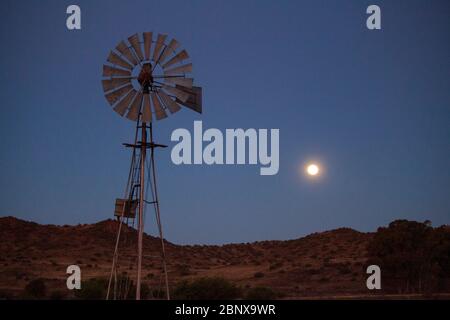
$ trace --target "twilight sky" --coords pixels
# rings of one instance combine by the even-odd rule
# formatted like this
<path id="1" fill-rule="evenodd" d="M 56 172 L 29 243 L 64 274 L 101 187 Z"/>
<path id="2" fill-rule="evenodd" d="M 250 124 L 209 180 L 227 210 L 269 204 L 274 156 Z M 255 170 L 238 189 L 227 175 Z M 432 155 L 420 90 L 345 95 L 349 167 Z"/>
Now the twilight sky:
<path id="1" fill-rule="evenodd" d="M 11 215 L 40 223 L 63 224 L 90 223 L 113 217 L 114 199 L 123 196 L 131 154 L 120 144 L 132 141 L 134 124 L 113 112 L 104 98 L 100 82 L 102 67 L 109 51 L 120 41 L 137 32 L 148 31 L 166 33 L 179 40 L 193 59 L 195 82 L 204 88 L 204 115 L 199 115 L 187 109 L 155 124 L 157 142 L 169 144 L 169 148 L 158 153 L 157 160 L 162 219 L 167 240 L 179 243 L 218 243 L 297 238 L 310 233 L 345 226 L 369 232 L 396 219 L 430 220 L 436 225 L 450 223 L 450 1 L 248 1 L 2 1 L 1 21 L 0 128 L 2 150 L 0 154 L 0 216 Z M 274 176 L 259 176 L 259 165 L 176 166 L 170 161 L 170 133 L 177 128 L 188 128 L 192 133 L 194 120 L 203 120 L 203 128 L 280 128 L 280 172 Z M 82 31 L 68 31 L 65 26 L 66 6 L 77 3 L 82 9 Z M 366 27 L 366 7 L 371 4 L 380 5 L 382 12 L 382 31 L 369 31 Z M 306 178 L 300 168 L 309 160 L 319 161 L 325 168 L 325 174 L 314 182 Z M 145 230 L 154 232 L 154 218 L 148 216 Z"/>

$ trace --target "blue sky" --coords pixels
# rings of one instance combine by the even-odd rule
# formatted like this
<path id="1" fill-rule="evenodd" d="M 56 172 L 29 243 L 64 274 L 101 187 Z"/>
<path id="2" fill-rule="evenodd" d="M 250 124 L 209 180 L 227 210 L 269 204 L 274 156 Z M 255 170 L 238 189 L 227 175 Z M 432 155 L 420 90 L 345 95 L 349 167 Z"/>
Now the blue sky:
<path id="1" fill-rule="evenodd" d="M 176 128 L 192 129 L 194 120 L 203 120 L 203 128 L 280 128 L 280 172 L 274 176 L 259 176 L 259 166 L 175 166 L 170 159 L 170 148 L 158 153 L 157 160 L 162 217 L 166 238 L 177 243 L 217 243 L 296 238 L 309 233 L 345 226 L 369 232 L 395 219 L 430 220 L 436 225 L 450 223 L 450 41 L 450 5 L 448 1 L 234 1 L 3 1 L 0 33 L 2 42 L 0 84 L 1 117 L 0 216 L 10 215 L 41 223 L 64 224 L 89 223 L 112 217 L 114 200 L 124 192 L 130 158 L 129 151 L 121 146 L 133 138 L 133 123 L 114 114 L 104 98 L 100 82 L 102 66 L 110 49 L 135 32 L 149 31 L 165 33 L 178 39 L 193 59 L 195 82 L 204 88 L 204 114 L 199 115 L 187 109 L 155 124 L 156 140 L 171 147 L 170 134 Z M 68 31 L 65 26 L 66 6 L 78 3 L 82 12 L 82 31 Z M 382 31 L 369 31 L 366 27 L 366 7 L 375 2 L 382 9 Z M 308 160 L 318 160 L 325 168 L 325 174 L 316 181 L 308 180 L 299 170 Z M 153 219 L 147 219 L 146 231 L 155 232 Z"/>

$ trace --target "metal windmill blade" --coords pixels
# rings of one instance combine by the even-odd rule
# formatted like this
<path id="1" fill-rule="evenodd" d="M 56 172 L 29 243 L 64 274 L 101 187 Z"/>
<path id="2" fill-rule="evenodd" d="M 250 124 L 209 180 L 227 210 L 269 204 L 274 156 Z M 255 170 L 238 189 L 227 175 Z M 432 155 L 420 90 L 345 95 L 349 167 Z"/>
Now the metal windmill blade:
<path id="1" fill-rule="evenodd" d="M 187 59 L 189 58 L 189 56 L 186 50 L 184 50 L 180 52 L 175 56 L 164 64 L 162 65 L 163 69 L 165 69 L 172 65 Z"/>
<path id="2" fill-rule="evenodd" d="M 192 63 L 188 63 L 190 64 L 181 65 L 181 66 L 170 69 L 168 69 L 164 70 L 164 75 L 168 76 L 169 75 L 177 75 L 181 74 L 190 73 L 192 72 Z"/>
<path id="3" fill-rule="evenodd" d="M 156 41 L 155 48 L 153 54 L 153 61 L 156 63 L 158 63 L 159 58 L 161 51 L 163 48 L 165 40 L 167 37 L 167 35 L 163 34 L 158 34 L 157 40 Z"/>
<path id="4" fill-rule="evenodd" d="M 141 48 L 141 45 L 139 41 L 139 37 L 137 33 L 128 38 L 128 40 L 133 48 L 134 50 L 134 51 L 139 59 L 140 63 L 141 62 L 145 59 L 144 58 Z"/>
<path id="5" fill-rule="evenodd" d="M 139 92 L 135 97 L 130 107 L 126 116 L 129 119 L 133 121 L 138 121 L 142 102 L 143 96 L 142 92 Z"/>
<path id="6" fill-rule="evenodd" d="M 123 116 L 136 96 L 137 93 L 136 90 L 132 89 L 119 103 L 118 102 L 114 108 L 113 107 L 114 111 L 115 111 L 122 116 Z"/>
<path id="7" fill-rule="evenodd" d="M 150 95 L 148 94 L 144 94 L 143 97 L 143 102 L 142 109 L 143 107 L 142 116 L 142 122 L 149 123 L 152 121 L 152 115 L 150 99 Z"/>
<path id="8" fill-rule="evenodd" d="M 107 61 L 114 65 L 120 66 L 126 69 L 132 70 L 133 68 L 133 66 L 129 63 L 127 62 L 118 55 L 115 52 L 111 51 L 109 57 L 108 55 Z"/>
<path id="9" fill-rule="evenodd" d="M 175 50 L 180 46 L 179 42 L 175 39 L 172 39 L 169 44 L 165 47 L 158 60 L 158 63 L 162 64 L 168 57 L 176 52 Z"/>
<path id="10" fill-rule="evenodd" d="M 159 96 L 161 101 L 165 106 L 172 114 L 177 112 L 182 109 L 181 108 L 179 104 L 173 100 L 166 94 L 162 91 L 162 90 L 158 92 L 158 96 Z"/>
<path id="11" fill-rule="evenodd" d="M 105 92 L 115 89 L 122 86 L 126 84 L 130 84 L 131 86 L 131 78 L 129 77 L 122 77 L 120 78 L 114 78 L 110 79 L 102 80 L 102 85 Z"/>
<path id="12" fill-rule="evenodd" d="M 157 120 L 160 120 L 167 117 L 167 115 L 162 106 L 156 93 L 152 92 L 150 94 L 153 106 L 155 111 L 155 115 Z"/>
<path id="13" fill-rule="evenodd" d="M 144 44 L 144 48 L 145 60 L 150 60 L 150 56 L 152 41 L 153 36 L 152 32 L 144 32 L 143 34 Z"/>
<path id="14" fill-rule="evenodd" d="M 118 101 L 126 94 L 131 90 L 133 89 L 132 85 L 130 84 L 129 84 L 125 86 L 106 94 L 105 96 L 107 100 L 110 104 L 111 106 L 115 104 Z"/>
<path id="15" fill-rule="evenodd" d="M 104 77 L 123 76 L 131 77 L 131 71 L 112 67 L 107 65 L 104 65 L 103 68 L 103 75 Z"/>
<path id="16" fill-rule="evenodd" d="M 121 41 L 116 47 L 117 51 L 121 53 L 127 60 L 133 64 L 133 66 L 136 66 L 138 63 L 137 59 L 135 57 L 128 46 L 126 45 L 124 41 Z"/>

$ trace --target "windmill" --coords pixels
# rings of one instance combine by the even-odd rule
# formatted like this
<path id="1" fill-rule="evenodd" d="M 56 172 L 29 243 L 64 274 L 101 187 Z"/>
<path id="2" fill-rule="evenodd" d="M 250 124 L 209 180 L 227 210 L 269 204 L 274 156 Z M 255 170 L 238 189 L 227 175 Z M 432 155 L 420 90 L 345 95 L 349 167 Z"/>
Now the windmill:
<path id="1" fill-rule="evenodd" d="M 135 33 L 125 41 L 120 41 L 107 57 L 107 62 L 103 67 L 103 77 L 102 84 L 106 100 L 120 116 L 124 117 L 136 123 L 134 143 L 124 143 L 125 146 L 132 149 L 132 154 L 130 170 L 124 198 L 116 199 L 114 214 L 119 221 L 119 225 L 112 265 L 108 286 L 107 299 L 111 297 L 111 291 L 114 291 L 114 298 L 121 298 L 117 294 L 117 272 L 119 257 L 119 245 L 123 225 L 131 222 L 133 226 L 137 215 L 137 226 L 136 299 L 140 301 L 141 295 L 144 218 L 146 204 L 151 204 L 154 210 L 161 243 L 161 252 L 166 291 L 166 298 L 170 300 L 167 270 L 158 196 L 156 178 L 156 172 L 154 154 L 156 148 L 164 148 L 168 146 L 155 143 L 153 136 L 153 121 L 167 118 L 169 114 L 173 114 L 179 111 L 183 106 L 199 113 L 202 113 L 202 89 L 193 85 L 192 68 L 187 51 L 180 49 L 180 43 L 175 39 L 168 40 L 167 34 L 158 34 L 155 39 L 152 32 Z M 151 189 L 151 202 L 146 197 L 146 192 Z M 146 156 L 149 148 L 151 157 Z M 146 188 L 146 182 L 150 188 Z"/>

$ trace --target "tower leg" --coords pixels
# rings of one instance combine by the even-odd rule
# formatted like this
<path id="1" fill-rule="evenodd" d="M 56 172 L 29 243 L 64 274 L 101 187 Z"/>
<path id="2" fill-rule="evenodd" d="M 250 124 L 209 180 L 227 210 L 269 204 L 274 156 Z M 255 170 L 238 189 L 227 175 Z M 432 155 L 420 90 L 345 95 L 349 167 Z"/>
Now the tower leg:
<path id="1" fill-rule="evenodd" d="M 158 196 L 156 178 L 156 173 L 154 155 L 154 146 L 151 149 L 151 159 L 152 175 L 153 191 L 154 193 L 153 198 L 155 206 L 157 223 L 161 242 L 162 255 L 163 265 L 164 274 L 165 278 L 166 296 L 167 300 L 170 300 L 170 296 L 168 278 L 167 264 L 166 263 L 165 248 L 163 235 L 162 226 L 160 215 L 159 201 Z M 153 145 L 153 136 L 152 123 L 149 127 L 150 135 L 150 141 Z"/>
<path id="2" fill-rule="evenodd" d="M 140 300 L 141 296 L 141 278 L 142 258 L 143 236 L 144 224 L 143 217 L 144 213 L 145 181 L 145 169 L 146 147 L 146 123 L 142 122 L 141 146 L 140 169 L 140 186 L 139 209 L 138 232 L 138 257 L 137 272 L 136 295 L 136 300 Z"/>

